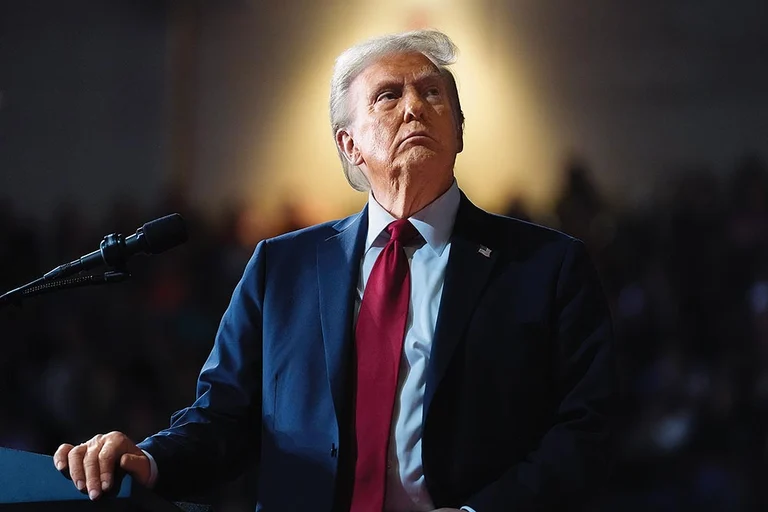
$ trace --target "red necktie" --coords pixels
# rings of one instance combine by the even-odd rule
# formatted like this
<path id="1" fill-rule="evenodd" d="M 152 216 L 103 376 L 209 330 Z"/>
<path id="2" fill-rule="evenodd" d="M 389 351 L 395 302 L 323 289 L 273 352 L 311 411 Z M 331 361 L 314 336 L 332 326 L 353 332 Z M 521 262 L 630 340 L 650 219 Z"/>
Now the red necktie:
<path id="1" fill-rule="evenodd" d="M 404 244 L 413 239 L 418 232 L 407 219 L 399 219 L 386 226 L 391 238 L 375 261 L 366 285 L 358 316 L 355 335 L 357 364 L 356 411 L 355 425 L 357 453 L 352 501 L 350 512 L 379 512 L 383 509 L 386 479 L 387 457 L 392 418 L 397 389 L 399 368 L 408 313 L 411 287 L 408 260 L 403 248 Z"/>

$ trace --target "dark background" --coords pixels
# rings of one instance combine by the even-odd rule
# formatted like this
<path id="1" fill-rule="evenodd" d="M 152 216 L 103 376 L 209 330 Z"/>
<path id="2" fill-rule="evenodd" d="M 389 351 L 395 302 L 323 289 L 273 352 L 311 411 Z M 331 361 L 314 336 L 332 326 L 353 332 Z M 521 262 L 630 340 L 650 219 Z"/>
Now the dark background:
<path id="1" fill-rule="evenodd" d="M 284 85 L 300 79 L 291 64 L 326 33 L 350 29 L 345 3 L 293 0 L 268 5 L 257 2 L 7 0 L 0 2 L 0 290 L 5 291 L 95 248 L 103 235 L 117 231 L 128 234 L 149 219 L 178 210 L 188 220 L 191 242 L 161 257 L 132 261 L 133 280 L 113 287 L 76 290 L 27 301 L 22 309 L 0 310 L 0 445 L 51 454 L 62 441 L 80 442 L 99 432 L 122 430 L 137 440 L 167 425 L 170 413 L 193 400 L 195 377 L 210 348 L 222 312 L 257 240 L 356 210 L 366 196 L 349 196 L 339 168 L 328 186 L 339 189 L 318 207 L 303 208 L 304 192 L 277 186 L 252 193 L 253 183 L 269 183 L 275 173 L 296 172 L 297 182 L 315 172 L 312 152 L 302 153 L 302 126 L 326 122 L 291 119 Z M 530 150 L 556 166 L 522 169 L 532 187 L 506 188 L 491 197 L 474 181 L 471 148 L 459 160 L 458 178 L 482 207 L 554 226 L 585 240 L 599 269 L 614 313 L 624 398 L 616 474 L 594 506 L 598 510 L 763 510 L 768 504 L 766 461 L 768 454 L 768 117 L 768 15 L 763 1 L 741 1 L 550 2 L 488 0 L 476 3 L 453 1 L 443 4 L 427 1 L 388 30 L 404 30 L 425 21 L 451 20 L 446 9 L 478 9 L 497 52 L 526 62 L 527 108 L 547 119 L 547 142 Z M 301 157 L 276 170 L 253 156 L 252 147 L 271 132 L 296 122 L 292 140 Z M 227 489 L 224 510 L 248 510 L 248 481 Z M 353 4 L 355 33 L 366 32 L 364 4 Z M 488 125 L 467 113 L 468 130 Z M 275 196 L 269 208 L 255 199 L 261 193 Z M 507 178 L 484 168 L 487 183 Z M 500 146 L 498 159 L 520 157 Z M 321 65 L 330 75 L 333 53 Z M 372 19 L 369 36 L 383 31 Z M 336 53 L 360 37 L 340 42 Z M 327 88 L 326 75 L 316 85 Z"/>

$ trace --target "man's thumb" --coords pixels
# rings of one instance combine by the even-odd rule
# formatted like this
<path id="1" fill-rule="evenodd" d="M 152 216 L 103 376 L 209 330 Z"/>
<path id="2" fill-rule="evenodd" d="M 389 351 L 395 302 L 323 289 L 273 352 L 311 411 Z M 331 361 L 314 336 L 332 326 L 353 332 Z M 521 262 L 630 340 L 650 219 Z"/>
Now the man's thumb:
<path id="1" fill-rule="evenodd" d="M 150 463 L 148 457 L 142 453 L 136 454 L 127 453 L 122 455 L 120 462 L 120 467 L 135 478 L 140 484 L 145 485 L 149 482 L 150 472 Z"/>

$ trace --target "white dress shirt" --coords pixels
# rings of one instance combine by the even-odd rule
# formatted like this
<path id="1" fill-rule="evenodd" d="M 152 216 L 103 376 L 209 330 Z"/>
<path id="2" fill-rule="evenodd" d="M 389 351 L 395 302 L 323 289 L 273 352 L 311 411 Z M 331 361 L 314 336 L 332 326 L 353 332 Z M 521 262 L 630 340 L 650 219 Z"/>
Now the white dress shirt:
<path id="1" fill-rule="evenodd" d="M 450 240 L 460 200 L 460 192 L 455 181 L 448 191 L 408 219 L 420 235 L 405 248 L 410 267 L 411 295 L 399 375 L 398 390 L 394 410 L 390 437 L 384 512 L 427 512 L 435 509 L 425 483 L 422 459 L 422 435 L 423 405 L 426 382 L 426 375 L 437 319 L 451 244 Z M 371 192 L 368 203 L 368 230 L 357 287 L 355 310 L 355 323 L 367 281 L 376 259 L 390 238 L 385 228 L 396 219 L 377 202 Z M 152 456 L 145 452 L 151 460 L 150 488 L 155 483 L 159 471 Z M 476 512 L 466 505 L 462 510 Z"/>
<path id="2" fill-rule="evenodd" d="M 411 293 L 399 375 L 398 389 L 393 416 L 389 447 L 384 512 L 427 512 L 435 509 L 425 483 L 422 459 L 422 435 L 423 405 L 426 382 L 426 376 L 443 288 L 445 272 L 450 251 L 450 240 L 460 200 L 460 193 L 455 180 L 450 189 L 409 219 L 420 235 L 405 248 L 410 267 Z M 376 260 L 390 238 L 385 228 L 396 219 L 379 204 L 371 192 L 368 203 L 368 232 L 358 280 L 355 313 L 356 319 L 369 275 Z"/>

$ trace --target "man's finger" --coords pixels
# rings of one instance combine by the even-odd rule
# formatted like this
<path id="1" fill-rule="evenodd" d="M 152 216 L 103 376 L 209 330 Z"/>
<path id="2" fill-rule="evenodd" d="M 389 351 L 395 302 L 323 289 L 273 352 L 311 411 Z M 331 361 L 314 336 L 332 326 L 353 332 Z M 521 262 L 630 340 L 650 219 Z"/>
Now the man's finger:
<path id="1" fill-rule="evenodd" d="M 85 488 L 85 471 L 83 465 L 83 460 L 87 449 L 85 445 L 81 444 L 72 448 L 69 452 L 67 459 L 71 478 L 76 487 L 82 492 Z"/>
<path id="2" fill-rule="evenodd" d="M 85 455 L 83 462 L 85 473 L 86 486 L 89 496 L 92 500 L 98 498 L 101 493 L 101 472 L 99 456 L 102 446 L 100 440 L 93 440 L 88 442 L 88 449 Z"/>
<path id="3" fill-rule="evenodd" d="M 115 439 L 115 436 L 109 434 L 105 436 L 106 440 L 102 447 L 98 457 L 100 469 L 100 485 L 102 491 L 107 491 L 113 483 L 117 457 L 122 454 L 124 448 L 121 446 L 120 439 Z"/>
<path id="4" fill-rule="evenodd" d="M 60 471 L 64 470 L 68 464 L 68 454 L 75 446 L 66 443 L 59 446 L 55 453 L 53 457 L 53 461 L 56 468 Z"/>

